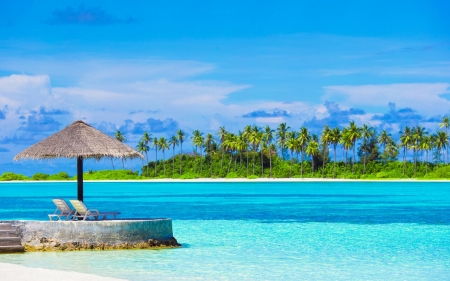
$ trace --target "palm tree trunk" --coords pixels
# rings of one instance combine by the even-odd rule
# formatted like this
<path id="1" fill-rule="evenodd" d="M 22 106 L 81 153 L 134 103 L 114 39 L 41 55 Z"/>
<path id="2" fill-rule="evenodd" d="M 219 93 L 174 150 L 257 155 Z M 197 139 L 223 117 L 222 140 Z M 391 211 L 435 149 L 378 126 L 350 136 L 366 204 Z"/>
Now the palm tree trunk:
<path id="1" fill-rule="evenodd" d="M 246 175 L 248 178 L 248 168 L 249 162 L 248 155 L 248 151 L 247 149 L 246 156 Z"/>
<path id="2" fill-rule="evenodd" d="M 223 146 L 221 143 L 222 156 L 221 160 L 220 171 L 222 171 L 223 165 L 224 155 L 224 151 Z"/>
<path id="3" fill-rule="evenodd" d="M 253 159 L 253 170 L 252 174 L 255 175 L 255 158 L 256 150 L 254 150 Z"/>
<path id="4" fill-rule="evenodd" d="M 269 157 L 270 171 L 270 178 L 272 178 L 272 168 L 271 153 L 272 155 L 270 148 L 269 149 Z"/>
<path id="5" fill-rule="evenodd" d="M 239 172 L 240 174 L 242 171 L 242 150 L 239 154 L 240 159 Z"/>
<path id="6" fill-rule="evenodd" d="M 354 141 L 353 146 L 353 157 L 352 161 L 353 159 L 352 164 L 352 174 L 354 174 L 354 165 L 356 161 L 355 149 L 356 147 L 356 141 Z"/>
<path id="7" fill-rule="evenodd" d="M 426 173 L 427 175 L 428 161 L 428 150 L 426 150 Z"/>
<path id="8" fill-rule="evenodd" d="M 345 151 L 345 167 L 344 178 L 346 178 L 346 173 L 347 169 L 346 171 L 348 160 L 348 149 L 344 149 Z"/>
<path id="9" fill-rule="evenodd" d="M 314 177 L 314 155 L 312 155 L 312 168 L 311 166 L 312 170 L 312 177 Z"/>
<path id="10" fill-rule="evenodd" d="M 234 157 L 234 170 L 236 173 L 237 166 L 237 151 L 233 152 L 236 154 Z"/>
<path id="11" fill-rule="evenodd" d="M 403 176 L 405 174 L 405 170 L 406 160 L 406 147 L 404 147 L 404 151 L 403 162 L 404 162 L 403 169 Z"/>
<path id="12" fill-rule="evenodd" d="M 417 167 L 416 162 L 417 162 L 416 160 L 417 156 L 416 158 L 417 154 L 416 156 L 417 153 L 415 147 L 413 151 L 414 163 L 414 177 L 416 177 L 416 165 Z"/>
<path id="13" fill-rule="evenodd" d="M 213 166 L 213 162 L 212 155 L 210 152 L 210 177 L 212 177 Z"/>
<path id="14" fill-rule="evenodd" d="M 158 148 L 156 145 L 155 163 L 155 178 L 157 175 L 157 167 L 158 161 L 157 158 L 158 160 L 157 155 Z"/>
<path id="15" fill-rule="evenodd" d="M 290 167 L 290 177 L 289 175 L 290 179 L 292 176 L 292 172 L 293 158 L 293 154 L 291 150 L 291 157 L 290 161 L 291 159 L 290 164 L 291 164 Z"/>
<path id="16" fill-rule="evenodd" d="M 124 158 L 123 157 L 121 158 L 123 166 L 123 170 L 125 170 L 124 165 Z"/>
<path id="17" fill-rule="evenodd" d="M 301 178 L 303 178 L 303 164 L 304 160 L 303 145 L 301 148 Z"/>
<path id="18" fill-rule="evenodd" d="M 197 151 L 197 146 L 195 146 L 195 150 L 194 161 L 194 175 L 196 172 L 196 165 Z"/>
<path id="19" fill-rule="evenodd" d="M 262 146 L 260 151 L 261 161 L 261 177 L 264 177 L 264 170 L 263 163 L 263 159 Z"/>
<path id="20" fill-rule="evenodd" d="M 202 146 L 200 146 L 200 163 L 201 173 L 199 174 L 202 174 L 202 165 L 203 161 L 202 150 Z"/>
<path id="21" fill-rule="evenodd" d="M 230 155 L 230 160 L 227 171 L 227 174 L 230 173 L 230 170 L 233 158 L 233 154 L 231 152 Z"/>
<path id="22" fill-rule="evenodd" d="M 334 173 L 333 178 L 336 178 L 336 145 L 334 145 Z"/>
<path id="23" fill-rule="evenodd" d="M 146 158 L 147 162 L 146 169 L 146 174 L 148 177 L 148 153 L 146 150 L 145 154 L 146 152 Z"/>
<path id="24" fill-rule="evenodd" d="M 165 151 L 163 148 L 163 163 L 164 173 L 164 177 L 166 175 L 165 160 Z"/>
<path id="25" fill-rule="evenodd" d="M 173 147 L 173 165 L 172 178 L 174 175 L 174 167 L 175 159 L 174 146 Z"/>
<path id="26" fill-rule="evenodd" d="M 322 161 L 323 159 L 322 172 L 322 178 L 324 178 L 324 174 L 325 162 L 325 151 L 327 150 L 327 146 L 325 144 L 323 157 Z"/>
<path id="27" fill-rule="evenodd" d="M 112 165 L 114 171 L 115 169 L 113 162 L 113 158 L 111 158 L 111 161 Z"/>
<path id="28" fill-rule="evenodd" d="M 366 159 L 367 157 L 366 144 L 364 144 L 365 151 L 364 152 L 364 163 L 363 174 L 367 173 L 366 172 Z"/>
<path id="29" fill-rule="evenodd" d="M 181 176 L 182 172 L 182 142 L 180 142 L 180 162 L 179 160 L 180 168 L 179 166 L 180 170 L 179 172 Z"/>

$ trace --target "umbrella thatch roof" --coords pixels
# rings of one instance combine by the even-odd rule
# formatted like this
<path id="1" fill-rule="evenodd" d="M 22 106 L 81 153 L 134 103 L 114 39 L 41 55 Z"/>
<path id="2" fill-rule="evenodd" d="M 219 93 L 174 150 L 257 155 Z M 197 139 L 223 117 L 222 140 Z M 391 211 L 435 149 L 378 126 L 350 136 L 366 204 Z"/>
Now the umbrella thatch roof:
<path id="1" fill-rule="evenodd" d="M 18 160 L 27 158 L 30 159 L 68 158 L 77 158 L 81 156 L 84 159 L 90 158 L 99 159 L 103 157 L 113 158 L 143 158 L 143 155 L 132 148 L 105 134 L 82 121 L 75 121 L 69 126 L 21 152 L 15 156 L 14 160 Z"/>

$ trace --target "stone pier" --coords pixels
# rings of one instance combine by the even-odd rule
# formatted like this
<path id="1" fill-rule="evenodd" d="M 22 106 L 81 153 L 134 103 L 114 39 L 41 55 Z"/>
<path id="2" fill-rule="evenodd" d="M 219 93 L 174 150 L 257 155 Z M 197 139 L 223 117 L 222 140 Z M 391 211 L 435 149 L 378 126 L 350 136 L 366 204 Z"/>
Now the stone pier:
<path id="1" fill-rule="evenodd" d="M 10 223 L 15 227 L 17 234 L 21 239 L 21 244 L 25 247 L 25 251 L 63 251 L 97 249 L 97 250 L 114 249 L 141 249 L 159 247 L 175 247 L 180 246 L 173 236 L 172 225 L 172 219 L 117 219 L 113 220 L 89 221 L 0 221 L 4 223 Z"/>

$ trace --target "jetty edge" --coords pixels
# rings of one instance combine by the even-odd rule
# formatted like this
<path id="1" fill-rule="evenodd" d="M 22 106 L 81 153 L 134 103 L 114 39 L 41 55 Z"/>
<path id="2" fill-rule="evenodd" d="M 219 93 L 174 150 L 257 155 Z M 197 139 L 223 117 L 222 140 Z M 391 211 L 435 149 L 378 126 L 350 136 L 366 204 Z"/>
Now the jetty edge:
<path id="1" fill-rule="evenodd" d="M 25 220 L 14 220 L 0 221 L 0 223 L 11 225 L 19 238 L 25 252 L 48 251 L 100 250 L 129 249 L 173 248 L 181 246 L 173 236 L 172 221 L 170 218 L 158 218 L 156 219 L 122 219 L 95 221 L 47 221 Z"/>

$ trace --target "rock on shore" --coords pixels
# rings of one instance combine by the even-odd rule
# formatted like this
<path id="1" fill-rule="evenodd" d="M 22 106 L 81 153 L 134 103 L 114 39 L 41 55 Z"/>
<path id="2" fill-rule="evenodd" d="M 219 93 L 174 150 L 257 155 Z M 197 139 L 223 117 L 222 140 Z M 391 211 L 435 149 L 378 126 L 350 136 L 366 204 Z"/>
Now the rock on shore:
<path id="1" fill-rule="evenodd" d="M 66 251 L 89 250 L 107 250 L 130 249 L 153 249 L 170 248 L 181 247 L 181 246 L 174 237 L 167 240 L 162 240 L 148 239 L 146 242 L 132 243 L 110 244 L 106 243 L 90 243 L 70 242 L 60 243 L 59 239 L 53 238 L 49 238 L 41 237 L 43 238 L 33 237 L 31 240 L 24 243 L 25 252 L 55 251 Z"/>

